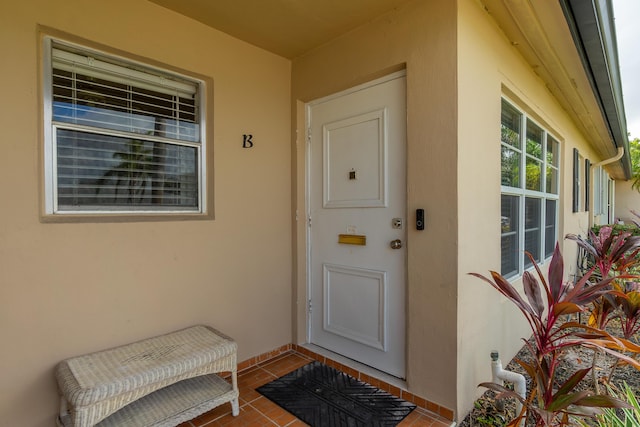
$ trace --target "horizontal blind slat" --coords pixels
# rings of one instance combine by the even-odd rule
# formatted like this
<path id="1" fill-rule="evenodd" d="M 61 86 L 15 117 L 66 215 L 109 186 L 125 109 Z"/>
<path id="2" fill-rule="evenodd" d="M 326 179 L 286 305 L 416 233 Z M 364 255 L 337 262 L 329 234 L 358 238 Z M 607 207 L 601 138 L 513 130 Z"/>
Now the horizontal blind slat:
<path id="1" fill-rule="evenodd" d="M 88 132 L 58 128 L 56 132 L 57 150 L 57 174 L 58 204 L 67 207 L 80 208 L 90 206 L 120 206 L 143 205 L 151 207 L 184 206 L 196 208 L 198 202 L 197 147 L 180 146 L 154 141 L 135 140 L 130 138 L 95 134 Z"/>
<path id="2" fill-rule="evenodd" d="M 199 86 L 196 82 L 186 82 L 174 80 L 168 76 L 162 76 L 149 71 L 133 69 L 88 56 L 81 55 L 54 47 L 52 54 L 54 120 L 135 133 L 153 133 L 162 132 L 162 136 L 178 140 L 199 141 L 199 130 L 196 97 Z"/>
<path id="3" fill-rule="evenodd" d="M 52 60 L 54 68 L 58 68 L 72 72 L 76 71 L 85 73 L 90 76 L 129 85 L 133 80 L 138 87 L 172 94 L 177 93 L 181 96 L 188 97 L 192 96 L 197 93 L 197 89 L 196 84 L 170 79 L 164 76 L 156 75 L 149 71 L 144 72 L 114 64 L 91 56 L 80 55 L 54 47 L 52 49 Z"/>
<path id="4" fill-rule="evenodd" d="M 83 101 L 92 105 L 109 106 L 124 111 L 128 111 L 146 113 L 152 111 L 165 111 L 165 113 L 156 115 L 173 118 L 176 117 L 176 113 L 180 113 L 180 118 L 192 122 L 196 121 L 194 104 L 192 103 L 148 96 L 129 97 L 125 95 L 134 93 L 130 91 L 121 91 L 120 96 L 116 96 L 115 92 L 109 93 L 105 91 L 101 92 L 95 90 L 81 89 L 75 88 L 75 97 L 70 86 L 65 86 L 61 84 L 54 84 L 54 98 L 74 102 Z"/>

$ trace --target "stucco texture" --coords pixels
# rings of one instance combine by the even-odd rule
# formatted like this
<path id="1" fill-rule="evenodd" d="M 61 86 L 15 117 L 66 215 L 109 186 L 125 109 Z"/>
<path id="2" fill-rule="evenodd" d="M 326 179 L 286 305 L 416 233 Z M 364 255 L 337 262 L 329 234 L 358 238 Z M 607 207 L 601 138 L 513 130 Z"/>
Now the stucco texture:
<path id="1" fill-rule="evenodd" d="M 640 221 L 640 219 L 631 213 L 632 210 L 636 212 L 640 213 L 640 194 L 636 189 L 632 188 L 633 181 L 615 181 L 615 217 L 617 221 L 619 219 L 630 225 L 634 221 Z"/>
<path id="2" fill-rule="evenodd" d="M 290 89 L 290 61 L 247 44 L 146 1 L 115 0 L 108 2 L 30 0 L 0 3 L 0 90 L 4 101 L 0 109 L 0 194 L 2 200 L 0 238 L 0 424 L 29 427 L 52 426 L 59 405 L 52 368 L 62 359 L 152 336 L 198 323 L 210 324 L 237 339 L 241 361 L 291 342 Z M 213 82 L 213 97 L 207 105 L 210 112 L 208 149 L 214 152 L 208 171 L 214 178 L 213 220 L 182 221 L 47 223 L 41 221 L 41 165 L 42 131 L 38 77 L 40 32 L 50 28 L 143 58 L 205 76 Z M 253 134 L 254 148 L 242 149 L 242 134 Z"/>

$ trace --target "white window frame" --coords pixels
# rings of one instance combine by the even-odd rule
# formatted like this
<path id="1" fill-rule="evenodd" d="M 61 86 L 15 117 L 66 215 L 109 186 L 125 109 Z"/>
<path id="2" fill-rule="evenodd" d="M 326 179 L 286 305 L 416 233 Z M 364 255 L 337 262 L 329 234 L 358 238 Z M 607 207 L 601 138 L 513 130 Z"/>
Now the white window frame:
<path id="1" fill-rule="evenodd" d="M 561 155 L 561 139 L 536 120 L 515 102 L 503 95 L 501 101 L 501 113 L 502 111 L 502 100 L 520 113 L 520 158 L 519 179 L 520 187 L 514 187 L 501 185 L 501 195 L 518 196 L 518 223 L 517 238 L 518 262 L 517 271 L 504 274 L 505 278 L 514 279 L 520 277 L 525 270 L 533 268 L 533 266 L 525 266 L 528 258 L 525 254 L 525 204 L 527 198 L 533 198 L 541 200 L 540 213 L 539 247 L 540 259 L 536 260 L 538 264 L 551 258 L 545 253 L 546 223 L 546 201 L 551 200 L 556 202 L 554 228 L 555 232 L 554 247 L 559 234 L 560 193 L 561 171 L 562 160 Z M 526 188 L 526 160 L 528 155 L 526 152 L 527 122 L 531 122 L 543 130 L 543 144 L 541 174 L 541 191 L 530 190 Z M 557 145 L 557 165 L 550 165 L 547 161 L 547 138 L 552 137 Z M 547 177 L 546 173 L 547 165 L 556 170 L 556 194 L 546 192 Z M 506 146 L 513 149 L 513 147 L 500 141 L 500 147 Z"/>
<path id="2" fill-rule="evenodd" d="M 52 36 L 44 36 L 42 40 L 43 45 L 42 56 L 42 75 L 43 115 L 44 127 L 43 131 L 44 205 L 45 217 L 113 216 L 124 217 L 157 216 L 161 217 L 187 215 L 192 218 L 194 214 L 201 216 L 208 214 L 207 187 L 207 126 L 206 119 L 207 93 L 205 81 L 190 75 L 180 73 L 136 60 L 89 47 Z M 55 122 L 53 118 L 53 63 L 52 50 L 54 46 L 78 51 L 89 57 L 105 58 L 130 67 L 130 73 L 134 76 L 138 73 L 151 73 L 162 76 L 173 77 L 188 81 L 197 86 L 197 114 L 199 122 L 199 140 L 196 144 L 186 141 L 171 140 L 145 135 L 145 140 L 195 147 L 197 154 L 196 176 L 198 180 L 197 203 L 196 208 L 187 208 L 171 209 L 166 207 L 137 209 L 127 209 L 121 207 L 79 210 L 59 209 L 57 191 L 56 130 L 61 128 L 116 137 L 120 136 L 131 137 L 131 133 L 122 132 L 106 129 L 98 129 L 76 124 Z"/>
<path id="3" fill-rule="evenodd" d="M 603 166 L 597 166 L 593 172 L 593 213 L 597 224 L 603 224 L 610 223 L 613 217 L 611 213 L 611 200 L 613 199 L 612 195 L 614 186 L 611 185 L 612 180 L 606 171 Z"/>

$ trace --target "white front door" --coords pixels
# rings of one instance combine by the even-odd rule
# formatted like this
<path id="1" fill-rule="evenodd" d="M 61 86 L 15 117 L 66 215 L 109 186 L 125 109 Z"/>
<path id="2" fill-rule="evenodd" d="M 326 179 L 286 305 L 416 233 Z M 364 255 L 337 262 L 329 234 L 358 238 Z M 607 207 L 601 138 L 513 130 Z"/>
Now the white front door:
<path id="1" fill-rule="evenodd" d="M 310 259 L 310 339 L 312 343 L 398 377 L 405 378 L 405 298 L 406 254 L 406 78 L 402 72 L 330 97 L 310 103 L 307 108 L 310 127 L 309 189 Z"/>

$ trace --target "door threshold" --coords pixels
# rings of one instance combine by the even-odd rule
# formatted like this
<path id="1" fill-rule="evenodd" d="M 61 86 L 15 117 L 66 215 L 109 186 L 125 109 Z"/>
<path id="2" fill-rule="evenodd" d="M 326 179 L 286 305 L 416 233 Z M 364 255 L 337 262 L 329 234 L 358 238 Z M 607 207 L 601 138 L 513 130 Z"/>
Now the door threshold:
<path id="1" fill-rule="evenodd" d="M 351 359 L 311 343 L 299 344 L 300 347 L 348 367 L 376 379 L 405 391 L 408 391 L 406 381 L 402 379 Z"/>

